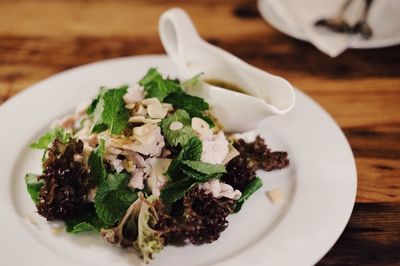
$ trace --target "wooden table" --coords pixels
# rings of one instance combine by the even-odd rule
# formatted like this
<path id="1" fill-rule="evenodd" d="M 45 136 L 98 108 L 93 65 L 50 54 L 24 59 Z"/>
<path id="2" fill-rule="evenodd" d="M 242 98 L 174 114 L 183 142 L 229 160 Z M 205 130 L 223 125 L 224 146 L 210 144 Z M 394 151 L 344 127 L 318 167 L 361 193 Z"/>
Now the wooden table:
<path id="1" fill-rule="evenodd" d="M 334 60 L 319 52 L 310 44 L 293 39 L 278 32 L 262 20 L 256 8 L 256 1 L 230 0 L 173 1 L 149 0 L 131 1 L 126 0 L 100 1 L 74 0 L 70 1 L 44 0 L 40 1 L 2 0 L 0 4 L 0 103 L 40 80 L 58 72 L 80 65 L 104 59 L 131 55 L 164 53 L 157 32 L 158 17 L 166 9 L 173 6 L 179 6 L 187 10 L 205 39 L 233 53 L 254 65 L 286 78 L 321 104 L 337 121 L 347 136 L 356 158 L 358 173 L 358 186 L 357 201 L 350 221 L 343 234 L 330 252 L 320 261 L 319 265 L 400 265 L 400 46 L 373 50 L 349 50 Z"/>

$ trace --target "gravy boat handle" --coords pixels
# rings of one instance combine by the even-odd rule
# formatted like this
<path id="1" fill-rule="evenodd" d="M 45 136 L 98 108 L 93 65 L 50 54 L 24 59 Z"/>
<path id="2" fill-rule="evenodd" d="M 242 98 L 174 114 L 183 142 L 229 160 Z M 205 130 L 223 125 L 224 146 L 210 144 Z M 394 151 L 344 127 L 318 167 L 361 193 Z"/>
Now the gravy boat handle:
<path id="1" fill-rule="evenodd" d="M 159 32 L 162 44 L 167 53 L 177 66 L 178 66 L 181 77 L 179 78 L 192 78 L 186 69 L 186 65 L 184 57 L 185 52 L 189 47 L 197 45 L 200 43 L 205 43 L 198 33 L 192 21 L 186 12 L 179 8 L 172 8 L 162 14 L 159 21 Z"/>

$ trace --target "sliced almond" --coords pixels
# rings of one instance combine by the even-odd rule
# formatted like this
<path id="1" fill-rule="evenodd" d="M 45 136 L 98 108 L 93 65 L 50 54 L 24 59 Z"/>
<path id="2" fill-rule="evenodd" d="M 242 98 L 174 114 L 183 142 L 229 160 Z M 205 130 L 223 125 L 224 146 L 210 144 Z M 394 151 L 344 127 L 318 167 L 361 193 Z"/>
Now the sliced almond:
<path id="1" fill-rule="evenodd" d="M 212 134 L 208 123 L 202 119 L 197 117 L 193 117 L 191 121 L 191 125 L 194 130 L 202 136 L 208 136 Z"/>
<path id="2" fill-rule="evenodd" d="M 143 116 L 134 116 L 129 118 L 129 122 L 136 123 L 154 124 L 156 124 L 162 121 L 160 120 L 162 119 L 156 119 L 146 118 Z"/>
<path id="3" fill-rule="evenodd" d="M 268 192 L 268 196 L 273 204 L 279 203 L 282 202 L 283 194 L 281 190 L 279 189 L 273 189 L 269 191 Z"/>
<path id="4" fill-rule="evenodd" d="M 162 119 L 167 115 L 167 111 L 164 109 L 160 103 L 155 103 L 147 106 L 147 111 L 149 115 L 151 118 Z"/>
<path id="5" fill-rule="evenodd" d="M 141 104 L 137 104 L 135 107 L 135 108 L 134 112 L 135 116 L 145 116 L 147 115 L 147 111 L 145 107 Z"/>
<path id="6" fill-rule="evenodd" d="M 144 99 L 142 102 L 142 103 L 144 106 L 148 106 L 153 104 L 157 104 L 161 105 L 160 101 L 156 98 L 146 98 L 148 99 Z"/>
<path id="7" fill-rule="evenodd" d="M 183 124 L 182 123 L 178 121 L 175 121 L 171 123 L 169 129 L 173 131 L 175 131 L 183 128 Z"/>
<path id="8" fill-rule="evenodd" d="M 174 109 L 172 104 L 168 103 L 162 103 L 162 107 L 168 112 L 173 111 L 173 109 Z"/>

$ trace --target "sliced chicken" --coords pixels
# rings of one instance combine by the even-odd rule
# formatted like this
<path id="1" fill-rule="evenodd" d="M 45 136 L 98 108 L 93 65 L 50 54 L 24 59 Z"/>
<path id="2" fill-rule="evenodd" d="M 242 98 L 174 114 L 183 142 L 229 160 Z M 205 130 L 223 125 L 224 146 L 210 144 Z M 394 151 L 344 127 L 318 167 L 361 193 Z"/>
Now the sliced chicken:
<path id="1" fill-rule="evenodd" d="M 238 190 L 234 190 L 233 187 L 228 184 L 226 184 L 217 179 L 212 179 L 207 182 L 200 185 L 199 184 L 199 188 L 203 189 L 206 193 L 211 194 L 216 198 L 220 198 L 224 197 L 229 198 L 234 200 L 238 200 L 241 196 L 241 192 Z"/>
<path id="2" fill-rule="evenodd" d="M 226 157 L 229 151 L 229 144 L 223 132 L 221 131 L 217 134 L 212 136 L 208 139 L 203 140 L 202 143 L 203 145 L 203 149 L 201 157 L 201 161 L 214 164 L 221 164 L 224 160 Z"/>

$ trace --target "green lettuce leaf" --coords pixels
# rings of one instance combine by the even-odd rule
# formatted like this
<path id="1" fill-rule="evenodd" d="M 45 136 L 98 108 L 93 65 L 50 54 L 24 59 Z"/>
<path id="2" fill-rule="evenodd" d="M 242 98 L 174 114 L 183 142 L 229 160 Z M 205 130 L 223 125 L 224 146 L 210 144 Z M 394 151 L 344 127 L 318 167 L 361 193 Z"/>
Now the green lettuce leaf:
<path id="1" fill-rule="evenodd" d="M 149 263 L 153 256 L 155 254 L 160 252 L 164 246 L 164 240 L 161 232 L 153 229 L 154 226 L 157 222 L 155 211 L 152 204 L 156 197 L 149 197 L 142 204 L 139 214 L 137 223 L 138 227 L 138 235 L 136 240 L 134 243 L 134 247 L 140 251 L 143 257 L 144 263 Z"/>
<path id="2" fill-rule="evenodd" d="M 94 111 L 93 116 L 94 123 L 91 130 L 91 133 L 96 133 L 101 132 L 107 129 L 109 130 L 111 134 L 120 134 L 126 127 L 128 123 L 129 117 L 129 110 L 125 108 L 125 103 L 123 97 L 127 93 L 128 86 L 124 86 L 114 89 L 106 90 L 101 96 L 97 103 Z"/>
<path id="3" fill-rule="evenodd" d="M 39 200 L 39 194 L 41 189 L 44 184 L 44 181 L 42 180 L 38 180 L 37 178 L 38 176 L 32 173 L 27 173 L 24 179 L 26 184 L 28 193 L 29 193 L 32 200 L 35 204 L 37 204 Z"/>
<path id="4" fill-rule="evenodd" d="M 56 139 L 58 139 L 63 143 L 67 143 L 69 139 L 72 136 L 68 132 L 61 128 L 55 128 L 42 135 L 38 140 L 38 141 L 29 145 L 30 148 L 39 149 L 47 149 L 50 144 Z"/>

